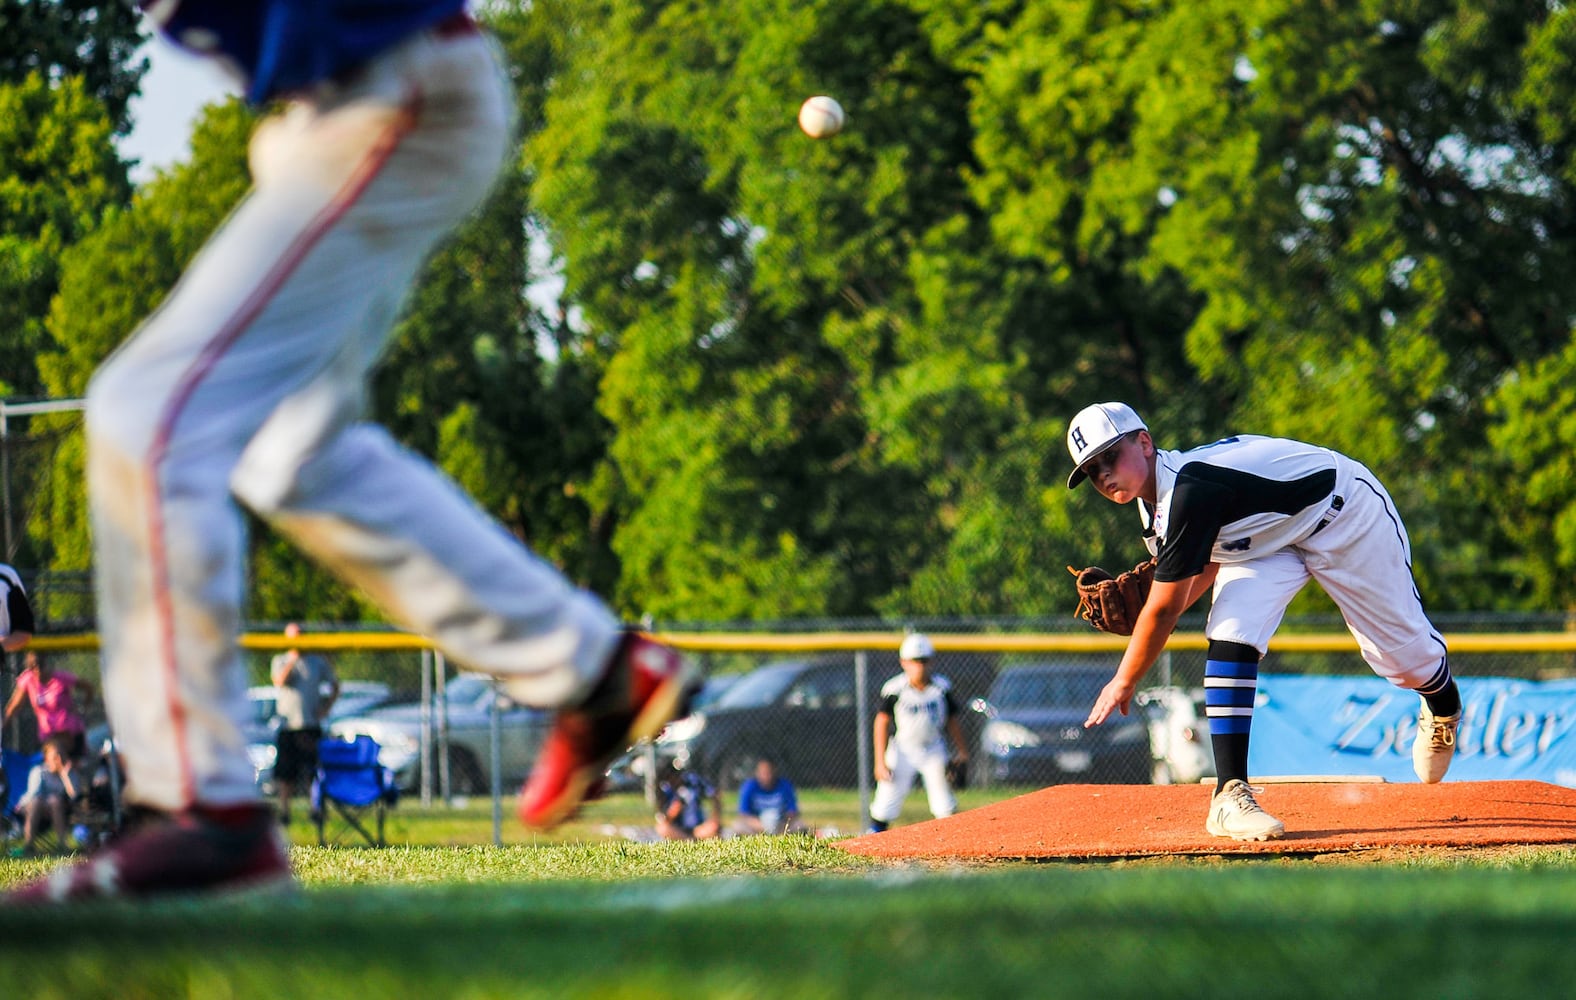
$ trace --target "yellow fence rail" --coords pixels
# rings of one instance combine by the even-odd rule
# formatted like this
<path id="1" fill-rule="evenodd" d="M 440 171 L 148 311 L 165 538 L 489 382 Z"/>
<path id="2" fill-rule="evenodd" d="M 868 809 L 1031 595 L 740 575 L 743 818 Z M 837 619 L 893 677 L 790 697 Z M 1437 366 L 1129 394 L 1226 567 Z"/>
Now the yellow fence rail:
<path id="1" fill-rule="evenodd" d="M 656 637 L 681 650 L 700 653 L 806 653 L 897 648 L 904 636 L 900 632 L 750 633 L 656 632 Z M 993 653 L 1079 652 L 1119 652 L 1126 648 L 1126 638 L 1099 634 L 1015 633 L 1011 634 L 929 633 L 939 651 Z M 291 640 L 278 633 L 247 633 L 239 640 L 243 648 L 268 652 L 292 648 L 328 651 L 363 650 L 418 650 L 435 648 L 427 638 L 409 633 L 369 632 L 308 633 Z M 1464 633 L 1445 636 L 1453 653 L 1521 653 L 1576 652 L 1576 633 Z M 1349 652 L 1357 648 L 1349 633 L 1278 635 L 1271 649 L 1281 652 Z M 76 651 L 98 649 L 100 639 L 95 632 L 66 635 L 35 636 L 30 647 L 42 651 Z M 1168 645 L 1170 649 L 1201 651 L 1208 647 L 1204 634 L 1191 632 L 1174 634 Z"/>

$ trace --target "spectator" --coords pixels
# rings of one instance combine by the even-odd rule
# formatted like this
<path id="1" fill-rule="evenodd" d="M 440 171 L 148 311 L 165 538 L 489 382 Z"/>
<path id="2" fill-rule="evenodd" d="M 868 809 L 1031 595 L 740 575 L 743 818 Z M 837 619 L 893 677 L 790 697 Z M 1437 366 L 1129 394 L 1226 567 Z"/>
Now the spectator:
<path id="1" fill-rule="evenodd" d="M 26 791 L 18 802 L 18 807 L 24 818 L 24 842 L 16 853 L 20 856 L 34 852 L 36 836 L 53 828 L 62 846 L 68 845 L 71 836 L 70 815 L 75 804 L 87 791 L 75 761 L 68 752 L 69 737 L 57 733 L 43 743 L 43 762 L 32 769 Z"/>
<path id="2" fill-rule="evenodd" d="M 298 648 L 291 648 L 273 657 L 271 664 L 271 679 L 277 690 L 276 711 L 284 719 L 277 737 L 274 775 L 282 823 L 289 824 L 291 816 L 290 800 L 299 788 L 303 795 L 315 772 L 318 762 L 318 745 L 322 737 L 322 723 L 339 694 L 340 684 L 334 669 L 326 657 L 318 653 L 302 653 Z M 300 624 L 292 622 L 286 625 L 283 633 L 287 638 L 296 639 L 302 634 Z"/>
<path id="3" fill-rule="evenodd" d="M 796 791 L 791 781 L 777 774 L 774 762 L 769 757 L 761 757 L 756 763 L 754 774 L 741 787 L 735 832 L 741 835 L 799 833 L 806 832 L 807 828 L 800 822 Z"/>
<path id="4" fill-rule="evenodd" d="M 30 642 L 35 625 L 34 616 L 19 575 L 13 567 L 0 562 L 0 648 L 5 652 L 17 652 Z"/>
<path id="5" fill-rule="evenodd" d="M 54 669 L 48 657 L 38 651 L 28 651 L 25 656 L 25 667 L 4 710 L 3 722 L 8 722 L 26 696 L 35 715 L 40 743 L 58 735 L 66 739 L 66 754 L 73 758 L 80 758 L 85 750 L 85 725 L 74 695 L 79 692 L 89 701 L 96 695 L 93 685 L 68 671 Z"/>
<path id="6" fill-rule="evenodd" d="M 870 810 L 872 832 L 884 831 L 897 817 L 917 775 L 923 779 L 932 815 L 938 818 L 951 816 L 957 805 L 947 778 L 946 736 L 950 735 L 956 747 L 958 764 L 966 764 L 969 754 L 958 716 L 958 708 L 947 677 L 930 675 L 929 663 L 935 652 L 933 643 L 926 636 L 916 633 L 906 636 L 898 650 L 903 673 L 888 680 L 881 689 L 881 703 L 874 721 L 874 770 L 877 784 Z"/>
<path id="7" fill-rule="evenodd" d="M 697 773 L 673 767 L 658 789 L 660 805 L 656 820 L 657 831 L 662 838 L 670 840 L 701 840 L 718 838 L 720 831 L 721 801 L 715 786 Z"/>

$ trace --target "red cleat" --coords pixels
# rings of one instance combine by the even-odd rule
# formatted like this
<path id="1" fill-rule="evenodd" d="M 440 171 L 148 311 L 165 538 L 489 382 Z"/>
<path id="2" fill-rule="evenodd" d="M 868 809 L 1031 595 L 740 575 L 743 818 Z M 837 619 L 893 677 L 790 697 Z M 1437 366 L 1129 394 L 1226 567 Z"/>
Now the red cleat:
<path id="1" fill-rule="evenodd" d="M 582 705 L 560 710 L 531 774 L 520 794 L 519 815 L 525 825 L 546 831 L 570 817 L 601 783 L 606 767 L 615 756 L 639 740 L 656 736 L 671 720 L 684 714 L 699 683 L 692 669 L 678 652 L 638 632 L 624 636 L 604 677 Z"/>
<path id="2" fill-rule="evenodd" d="M 192 811 L 159 815 L 88 857 L 0 897 L 2 906 L 41 906 L 113 900 L 137 900 L 155 896 L 182 894 L 239 894 L 293 889 L 295 884 L 277 819 L 272 809 L 261 805 L 209 811 Z"/>

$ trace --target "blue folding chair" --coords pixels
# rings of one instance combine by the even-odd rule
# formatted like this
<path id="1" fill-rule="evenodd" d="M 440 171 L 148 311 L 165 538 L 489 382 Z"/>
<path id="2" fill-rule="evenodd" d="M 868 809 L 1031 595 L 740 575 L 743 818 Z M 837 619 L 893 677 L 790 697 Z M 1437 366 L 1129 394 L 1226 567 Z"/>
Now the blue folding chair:
<path id="1" fill-rule="evenodd" d="M 330 839 L 327 832 L 333 814 L 339 817 L 342 825 L 334 840 L 353 829 L 372 846 L 385 847 L 385 822 L 387 811 L 397 803 L 399 794 L 398 786 L 391 771 L 378 763 L 379 746 L 371 737 L 363 734 L 347 741 L 334 737 L 324 738 L 319 745 L 319 762 L 310 793 L 311 815 L 318 831 L 319 845 L 326 846 Z M 375 820 L 375 835 L 363 822 L 369 812 Z"/>
<path id="2" fill-rule="evenodd" d="M 0 829 L 6 841 L 18 838 L 22 835 L 22 818 L 17 805 L 27 789 L 29 777 L 34 767 L 42 764 L 43 752 L 26 753 L 6 748 L 0 750 L 0 773 L 4 780 L 3 814 L 0 818 Z"/>

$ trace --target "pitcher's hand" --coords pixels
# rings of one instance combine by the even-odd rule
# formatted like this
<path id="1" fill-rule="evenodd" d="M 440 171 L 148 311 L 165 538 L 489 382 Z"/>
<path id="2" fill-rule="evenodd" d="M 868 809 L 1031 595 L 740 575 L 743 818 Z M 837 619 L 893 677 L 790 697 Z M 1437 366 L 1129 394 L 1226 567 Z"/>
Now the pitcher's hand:
<path id="1" fill-rule="evenodd" d="M 1084 725 L 1087 729 L 1106 721 L 1113 711 L 1119 710 L 1123 716 L 1129 714 L 1130 703 L 1136 692 L 1134 685 L 1124 682 L 1114 677 L 1102 690 Z"/>

